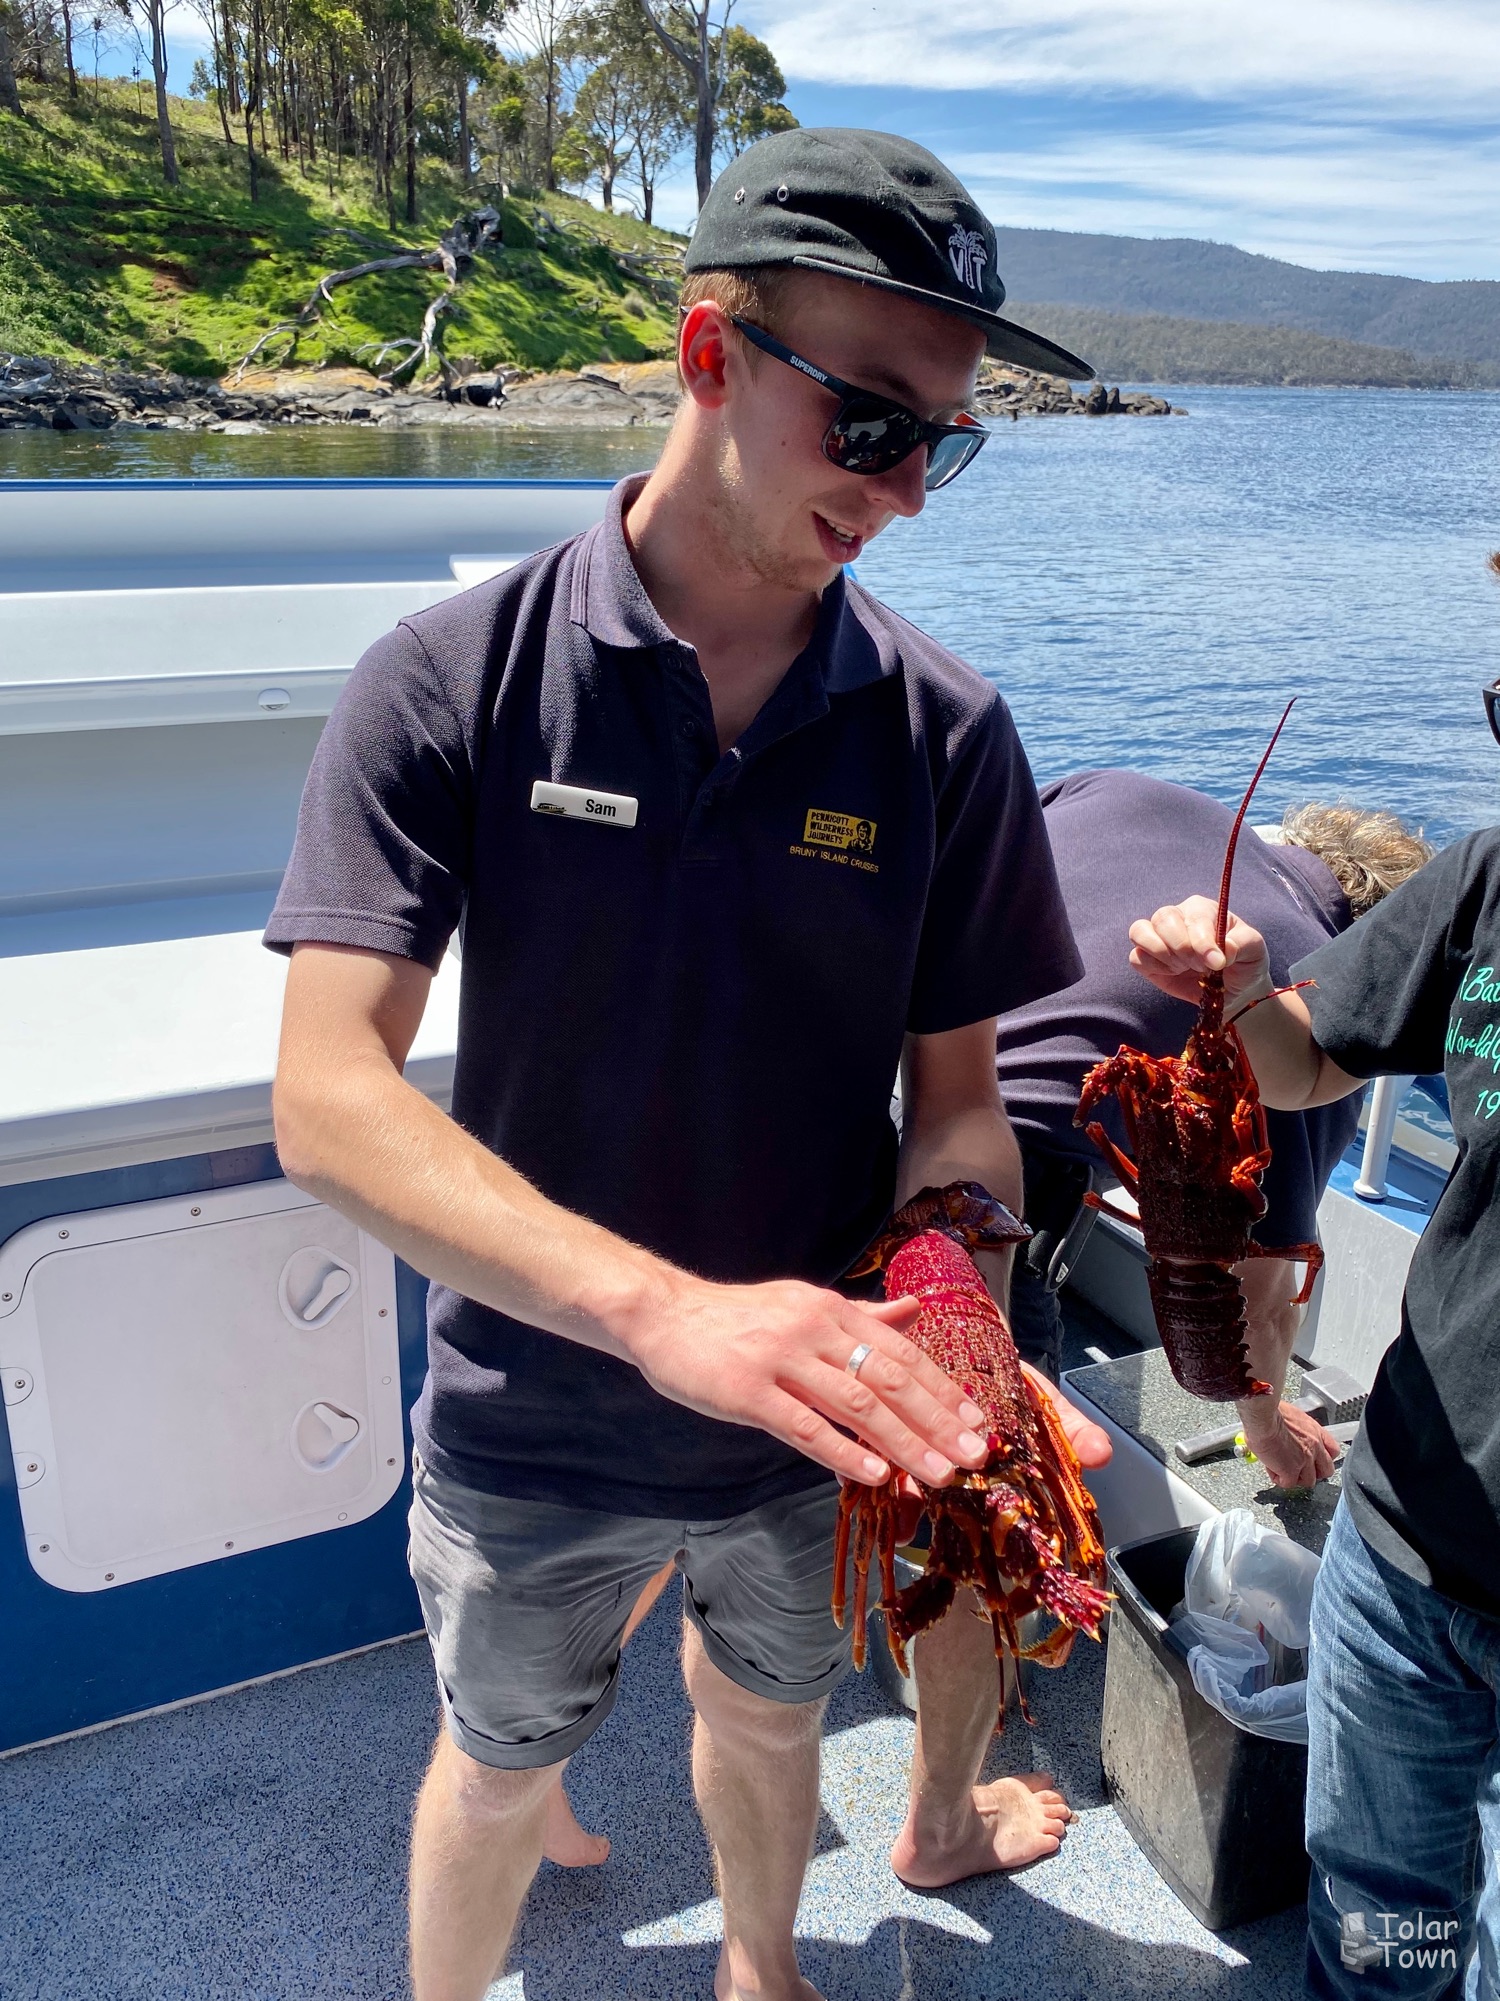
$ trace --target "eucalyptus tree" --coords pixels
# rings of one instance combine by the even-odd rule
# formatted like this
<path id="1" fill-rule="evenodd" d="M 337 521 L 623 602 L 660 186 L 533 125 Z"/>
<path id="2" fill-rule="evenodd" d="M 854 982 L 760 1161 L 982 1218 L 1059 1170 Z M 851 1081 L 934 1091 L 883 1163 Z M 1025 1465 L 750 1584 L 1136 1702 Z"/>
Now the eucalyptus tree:
<path id="1" fill-rule="evenodd" d="M 636 0 L 600 0 L 577 19 L 568 44 L 576 81 L 567 152 L 570 170 L 564 177 L 585 184 L 597 181 L 605 210 L 613 209 L 616 184 L 623 177 L 636 180 L 646 221 L 650 219 L 657 174 L 680 152 L 688 134 L 686 95 L 678 65 L 665 53 L 643 17 Z"/>
<path id="2" fill-rule="evenodd" d="M 176 0 L 115 0 L 119 12 L 132 26 L 148 57 L 153 80 L 158 139 L 163 177 L 167 184 L 176 187 L 180 179 L 167 95 L 168 57 L 165 23 L 166 14 L 175 9 Z"/>
<path id="3" fill-rule="evenodd" d="M 0 0 L 0 108 L 18 117 L 24 116 L 24 107 L 19 94 L 14 67 L 12 18 L 6 0 Z"/>

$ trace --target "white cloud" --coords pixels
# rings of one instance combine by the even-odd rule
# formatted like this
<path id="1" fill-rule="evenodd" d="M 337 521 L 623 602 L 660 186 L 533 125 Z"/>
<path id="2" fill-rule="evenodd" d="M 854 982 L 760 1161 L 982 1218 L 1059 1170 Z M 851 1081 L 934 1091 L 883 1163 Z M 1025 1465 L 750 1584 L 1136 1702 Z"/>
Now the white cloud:
<path id="1" fill-rule="evenodd" d="M 1021 225 L 1127 234 L 1205 236 L 1297 262 L 1435 276 L 1500 276 L 1495 190 L 1500 184 L 1500 135 L 1479 135 L 1462 144 L 1410 137 L 1398 142 L 1377 127 L 1238 121 L 1200 132 L 1092 135 L 1017 149 L 945 156 L 996 220 Z"/>
<path id="2" fill-rule="evenodd" d="M 974 0 L 962 7 L 940 0 L 751 0 L 745 18 L 770 41 L 787 76 L 806 81 L 944 89 L 1126 91 L 1234 100 L 1271 91 L 1311 90 L 1332 98 L 1374 101 L 1409 114 L 1500 109 L 1500 11 L 1491 0 L 1218 0 Z"/>
<path id="3" fill-rule="evenodd" d="M 968 0 L 745 0 L 746 21 L 769 40 L 790 82 L 830 90 L 852 86 L 914 92 L 910 129 L 962 171 L 996 221 L 1108 233 L 1208 236 L 1300 262 L 1441 276 L 1500 276 L 1500 5 L 1494 0 Z M 962 139 L 945 145 L 934 96 L 963 91 Z M 996 146 L 975 145 L 983 94 L 991 95 Z M 1027 138 L 1013 138 L 1019 113 Z"/>

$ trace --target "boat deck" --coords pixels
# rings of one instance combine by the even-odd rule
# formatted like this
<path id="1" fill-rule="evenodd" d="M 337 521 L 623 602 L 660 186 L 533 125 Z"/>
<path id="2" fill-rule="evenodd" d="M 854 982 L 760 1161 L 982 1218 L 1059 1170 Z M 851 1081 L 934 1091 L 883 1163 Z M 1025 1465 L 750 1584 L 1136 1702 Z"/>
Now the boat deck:
<path id="1" fill-rule="evenodd" d="M 409 1810 L 438 1720 L 428 1652 L 421 1639 L 398 1642 L 217 1698 L 0 1760 L 0 1995 L 23 2001 L 405 2001 L 403 1884 Z M 873 1673 L 847 1677 L 829 1705 L 820 1829 L 798 1921 L 804 1971 L 831 2001 L 1081 2001 L 1088 1996 L 1293 2001 L 1302 1994 L 1303 1913 L 1299 1908 L 1219 1937 L 1203 1930 L 1152 1870 L 1103 1796 L 1098 1756 L 1105 1650 L 1080 1639 L 1066 1668 L 1031 1676 L 1032 1732 L 1013 1710 L 988 1771 L 1051 1769 L 1079 1816 L 1058 1855 L 1010 1877 L 976 1879 L 937 1895 L 904 1890 L 886 1861 L 903 1813 L 914 1724 Z M 688 1786 L 688 1711 L 677 1663 L 679 1613 L 670 1591 L 628 1647 L 615 1714 L 569 1766 L 569 1789 L 584 1826 L 611 1835 L 615 1849 L 603 1869 L 571 1873 L 543 1863 L 505 1976 L 491 1991 L 498 2001 L 707 2001 L 721 1924 L 705 1845 Z M 1118 1332 L 1075 1305 L 1064 1360 L 1079 1365 L 1119 1350 Z"/>
<path id="2" fill-rule="evenodd" d="M 0 1765 L 0 1988 L 10 2001 L 393 2001 L 405 1996 L 402 1890 L 409 1809 L 438 1717 L 426 1648 L 404 1641 L 219 1698 L 21 1755 Z M 1033 1679 L 1034 1734 L 1013 1714 L 991 1757 L 993 1770 L 1051 1768 L 1080 1815 L 1058 1855 L 1010 1878 L 977 1879 L 937 1895 L 907 1892 L 890 1873 L 885 1854 L 900 1822 L 914 1724 L 869 1674 L 846 1679 L 830 1706 L 820 1831 L 798 1922 L 804 1971 L 832 2001 L 1076 2001 L 1096 1995 L 1290 2001 L 1301 1993 L 1302 1913 L 1296 1910 L 1219 1937 L 1202 1930 L 1150 1869 L 1101 1795 L 1098 1757 L 1103 1651 L 1081 1641 L 1066 1669 Z M 719 1914 L 687 1777 L 687 1708 L 677 1668 L 678 1617 L 670 1592 L 629 1646 L 615 1715 L 569 1767 L 569 1788 L 584 1825 L 611 1834 L 615 1849 L 603 1869 L 571 1873 L 543 1863 L 507 1973 L 490 2001 L 702 2001 L 711 1994 Z"/>

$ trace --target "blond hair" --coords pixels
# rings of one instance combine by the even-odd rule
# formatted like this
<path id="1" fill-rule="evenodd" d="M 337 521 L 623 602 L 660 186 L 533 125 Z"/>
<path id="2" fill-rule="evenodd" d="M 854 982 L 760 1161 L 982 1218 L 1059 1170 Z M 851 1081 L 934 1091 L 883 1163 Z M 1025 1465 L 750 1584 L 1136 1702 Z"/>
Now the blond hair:
<path id="1" fill-rule="evenodd" d="M 790 294 L 805 274 L 791 267 L 757 266 L 739 270 L 699 271 L 688 275 L 683 281 L 679 299 L 679 315 L 684 315 L 700 302 L 711 301 L 728 317 L 745 319 L 769 332 L 780 333 Z M 761 351 L 734 332 L 753 371 L 763 359 Z"/>
<path id="2" fill-rule="evenodd" d="M 1286 810 L 1281 827 L 1284 843 L 1305 849 L 1320 858 L 1335 876 L 1356 919 L 1367 912 L 1433 857 L 1434 848 L 1391 812 L 1361 809 L 1343 802 L 1331 805 L 1312 803 Z"/>

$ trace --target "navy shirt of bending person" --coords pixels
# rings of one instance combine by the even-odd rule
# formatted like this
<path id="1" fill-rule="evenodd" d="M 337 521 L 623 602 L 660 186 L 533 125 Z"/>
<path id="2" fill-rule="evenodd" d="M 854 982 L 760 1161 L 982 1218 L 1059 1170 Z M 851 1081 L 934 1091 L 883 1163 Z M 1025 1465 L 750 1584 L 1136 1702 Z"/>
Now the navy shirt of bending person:
<path id="1" fill-rule="evenodd" d="M 1038 1251 L 1045 1254 L 1067 1228 L 1102 1157 L 1074 1119 L 1085 1072 L 1126 1043 L 1157 1057 L 1182 1051 L 1197 1010 L 1163 994 L 1130 967 L 1128 929 L 1134 918 L 1194 894 L 1215 893 L 1234 813 L 1202 793 L 1126 770 L 1080 772 L 1044 787 L 1040 796 L 1070 922 L 1085 971 L 1078 983 L 1003 1016 L 997 1031 L 997 1071 L 1005 1104 L 1020 1141 L 1026 1168 L 1026 1214 L 1039 1233 Z M 1274 977 L 1284 982 L 1293 963 L 1349 927 L 1351 908 L 1330 867 L 1300 847 L 1274 845 L 1246 831 L 1237 850 L 1230 907 L 1267 938 Z M 1251 1234 L 1268 1247 L 1310 1241 L 1317 1236 L 1316 1209 L 1332 1172 L 1358 1129 L 1357 1096 L 1306 1114 L 1267 1113 L 1272 1160 L 1262 1182 L 1268 1213 Z M 1061 1314 L 1030 1263 L 1017 1263 L 1012 1299 L 1017 1343 L 1024 1357 L 1056 1375 L 1061 1341 Z M 1129 1150 L 1117 1103 L 1111 1097 L 1097 1115 L 1113 1139 Z"/>
<path id="2" fill-rule="evenodd" d="M 898 1149 L 889 1101 L 905 1035 L 942 1033 L 1012 1009 L 1076 978 L 1078 969 L 1029 767 L 1003 700 L 979 675 L 840 575 L 824 590 L 816 632 L 740 739 L 722 754 L 698 658 L 663 625 L 636 572 L 622 526 L 623 483 L 596 529 L 403 622 L 364 656 L 335 707 L 314 759 L 267 944 L 342 943 L 438 965 L 455 931 L 463 936 L 453 1118 L 557 1203 L 700 1275 L 737 1283 L 791 1277 L 828 1285 L 845 1271 L 891 1209 Z M 429 1292 L 429 1377 L 413 1421 L 418 1452 L 434 1472 L 482 1492 L 624 1514 L 722 1520 L 832 1477 L 766 1433 L 710 1419 L 659 1395 L 630 1363 L 533 1328 L 435 1284 Z"/>

